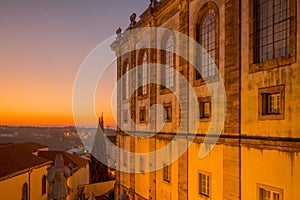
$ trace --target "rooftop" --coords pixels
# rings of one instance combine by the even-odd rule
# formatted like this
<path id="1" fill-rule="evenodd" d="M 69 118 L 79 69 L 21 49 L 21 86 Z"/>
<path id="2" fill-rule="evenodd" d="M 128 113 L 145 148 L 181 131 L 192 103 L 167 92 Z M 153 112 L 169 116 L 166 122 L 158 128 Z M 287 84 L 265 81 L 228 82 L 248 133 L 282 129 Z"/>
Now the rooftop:
<path id="1" fill-rule="evenodd" d="M 15 144 L 10 144 L 2 145 L 3 143 L 0 146 L 0 181 L 26 172 L 31 170 L 32 169 L 41 167 L 47 165 L 51 163 L 49 160 L 39 157 L 27 152 L 19 151 L 21 150 L 14 145 Z"/>
<path id="2" fill-rule="evenodd" d="M 61 151 L 39 151 L 38 154 L 38 156 L 43 157 L 41 158 L 47 159 L 52 161 L 52 164 L 54 164 L 55 158 L 57 154 L 61 154 L 62 155 L 64 160 L 64 164 L 67 166 L 71 166 L 80 168 L 84 167 L 88 164 L 88 160 L 85 159 L 75 155 L 71 154 L 67 152 Z"/>

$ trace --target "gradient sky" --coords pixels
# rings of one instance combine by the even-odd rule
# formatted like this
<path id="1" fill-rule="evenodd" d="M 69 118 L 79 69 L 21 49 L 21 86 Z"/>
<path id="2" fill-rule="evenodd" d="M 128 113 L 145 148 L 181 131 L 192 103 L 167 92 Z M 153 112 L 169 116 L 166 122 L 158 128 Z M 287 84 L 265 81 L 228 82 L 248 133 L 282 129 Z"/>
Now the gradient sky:
<path id="1" fill-rule="evenodd" d="M 111 0 L 107 1 L 99 0 L 7 0 L 0 0 L 0 125 L 35 125 L 50 126 L 57 125 L 61 126 L 68 125 L 73 125 L 72 108 L 72 91 L 77 71 L 84 59 L 92 49 L 102 41 L 115 34 L 115 30 L 119 27 L 125 29 L 129 24 L 129 15 L 135 11 L 139 16 L 148 6 L 149 0 Z M 113 120 L 110 109 L 110 101 L 107 97 L 112 89 L 108 84 L 103 87 L 100 82 L 101 93 L 97 99 L 97 112 L 104 112 L 105 125 L 113 125 Z M 108 80 L 114 80 L 115 76 L 111 69 L 106 78 Z"/>

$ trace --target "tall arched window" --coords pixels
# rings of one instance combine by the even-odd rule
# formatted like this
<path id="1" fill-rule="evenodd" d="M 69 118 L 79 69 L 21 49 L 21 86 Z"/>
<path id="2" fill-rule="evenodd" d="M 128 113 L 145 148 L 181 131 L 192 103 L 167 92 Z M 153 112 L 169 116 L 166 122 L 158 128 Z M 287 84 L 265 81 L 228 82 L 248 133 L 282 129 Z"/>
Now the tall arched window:
<path id="1" fill-rule="evenodd" d="M 125 75 L 125 77 L 123 77 L 123 90 L 122 92 L 123 100 L 127 100 L 129 97 L 129 73 L 128 73 L 130 66 L 128 62 L 126 61 L 123 66 L 123 75 Z"/>
<path id="2" fill-rule="evenodd" d="M 129 77 L 130 79 L 129 74 L 129 63 L 127 63 L 126 68 L 126 99 L 130 98 L 129 97 Z"/>
<path id="3" fill-rule="evenodd" d="M 214 77 L 216 74 L 216 66 L 218 66 L 218 13 L 216 5 L 210 2 L 203 6 L 197 28 L 197 41 L 200 43 L 201 47 L 200 49 L 197 49 L 197 67 L 200 73 L 196 72 L 196 79 Z M 204 51 L 203 53 L 202 48 Z"/>
<path id="4" fill-rule="evenodd" d="M 28 184 L 26 183 L 24 183 L 22 189 L 22 200 L 28 200 Z"/>
<path id="5" fill-rule="evenodd" d="M 147 94 L 147 90 L 148 76 L 148 72 L 147 68 L 148 60 L 147 51 L 144 51 L 142 55 L 141 65 L 142 65 L 139 71 L 138 75 L 139 75 L 138 79 L 139 81 L 139 85 L 141 86 L 138 92 L 139 95 L 143 95 Z"/>
<path id="6" fill-rule="evenodd" d="M 42 195 L 46 194 L 46 177 L 45 174 L 42 178 Z"/>
<path id="7" fill-rule="evenodd" d="M 174 69 L 173 69 L 175 64 L 174 55 L 174 40 L 172 36 L 168 36 L 168 37 L 165 44 L 165 50 L 167 51 L 162 51 L 161 60 L 162 60 L 162 64 L 164 64 L 167 66 L 164 68 L 162 68 L 161 73 L 161 77 L 162 89 L 166 88 L 164 87 L 171 88 L 174 86 Z"/>

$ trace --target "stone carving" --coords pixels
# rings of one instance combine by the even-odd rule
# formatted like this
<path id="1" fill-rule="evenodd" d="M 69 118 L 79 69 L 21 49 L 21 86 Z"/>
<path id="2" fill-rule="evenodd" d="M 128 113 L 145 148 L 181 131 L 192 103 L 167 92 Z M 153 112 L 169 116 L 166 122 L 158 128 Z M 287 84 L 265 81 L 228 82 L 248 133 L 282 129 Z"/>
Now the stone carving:
<path id="1" fill-rule="evenodd" d="M 65 200 L 69 193 L 67 185 L 67 178 L 70 176 L 71 172 L 69 168 L 64 165 L 64 161 L 62 155 L 58 154 L 55 159 L 55 165 L 48 170 L 47 179 L 50 184 L 50 190 L 48 195 L 50 199 L 57 200 Z"/>

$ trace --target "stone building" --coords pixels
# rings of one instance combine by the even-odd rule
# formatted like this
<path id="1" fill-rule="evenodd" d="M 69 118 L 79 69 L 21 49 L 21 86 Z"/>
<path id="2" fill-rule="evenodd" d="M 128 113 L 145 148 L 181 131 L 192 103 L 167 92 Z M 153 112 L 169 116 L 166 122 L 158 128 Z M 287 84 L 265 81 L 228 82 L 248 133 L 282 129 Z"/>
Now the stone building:
<path id="1" fill-rule="evenodd" d="M 147 172 L 143 170 L 157 164 L 162 158 L 157 154 L 153 160 L 148 160 L 141 156 L 139 158 L 130 156 L 125 152 L 119 154 L 119 158 L 116 191 L 117 195 L 127 193 L 131 199 L 141 200 L 148 199 L 188 199 L 235 200 L 239 199 L 260 200 L 296 200 L 300 198 L 300 191 L 296 189 L 300 184 L 300 156 L 300 131 L 297 124 L 299 118 L 300 98 L 300 59 L 299 55 L 300 49 L 300 19 L 297 15 L 300 11 L 300 2 L 295 0 L 216 0 L 212 1 L 200 0 L 162 0 L 158 2 L 153 0 L 137 22 L 132 14 L 127 32 L 137 28 L 162 27 L 169 29 L 168 34 L 152 34 L 136 37 L 117 31 L 117 38 L 111 46 L 117 56 L 117 72 L 118 80 L 122 80 L 118 88 L 118 124 L 117 143 L 119 147 L 130 152 L 152 152 L 162 148 L 172 141 L 181 123 L 191 120 L 189 90 L 181 86 L 178 75 L 169 69 L 174 69 L 190 83 L 198 99 L 198 114 L 197 133 L 189 148 L 176 160 L 155 171 Z M 216 103 L 209 88 L 221 79 L 224 85 L 226 102 L 224 126 L 215 146 L 204 141 L 215 114 L 214 107 Z M 132 136 L 126 133 L 144 134 L 137 127 L 150 125 L 149 132 L 156 129 L 157 112 L 152 120 L 150 107 L 159 103 L 165 110 L 164 116 L 165 124 L 154 136 L 145 139 Z M 176 31 L 197 41 L 205 50 L 214 63 L 203 61 L 204 55 L 176 34 Z M 185 58 L 169 52 L 179 48 L 180 55 L 187 53 L 190 58 L 201 61 L 201 65 L 194 65 Z M 199 149 L 213 147 L 205 157 L 199 158 Z M 164 71 L 154 65 L 149 68 L 142 68 L 151 63 L 161 63 L 167 66 Z M 146 84 L 148 79 L 156 81 L 163 80 L 165 87 L 159 84 Z M 121 169 L 139 169 L 140 173 L 129 173 Z M 192 127 L 182 127 L 187 135 Z M 133 75 L 126 73 L 141 66 Z M 130 88 L 136 88 L 138 84 L 144 85 L 130 93 Z M 181 149 L 179 141 L 172 150 Z M 177 91 L 180 97 L 176 97 L 172 91 Z M 164 46 L 166 51 L 159 50 L 159 46 Z M 188 109 L 182 109 L 181 105 L 186 105 Z M 145 46 L 145 41 L 151 44 Z"/>

